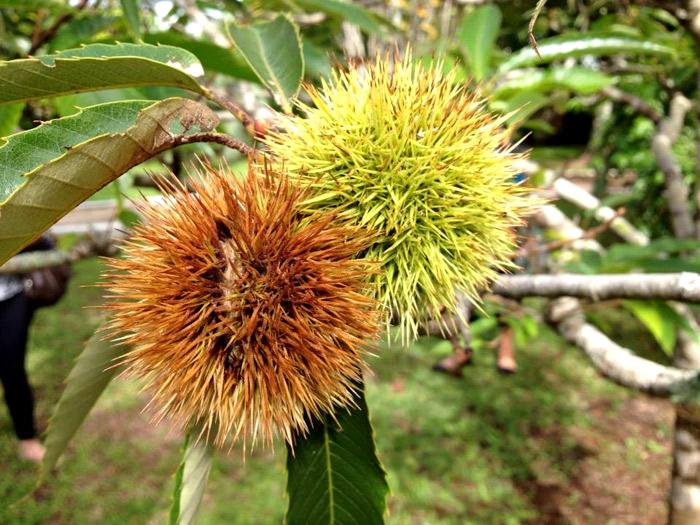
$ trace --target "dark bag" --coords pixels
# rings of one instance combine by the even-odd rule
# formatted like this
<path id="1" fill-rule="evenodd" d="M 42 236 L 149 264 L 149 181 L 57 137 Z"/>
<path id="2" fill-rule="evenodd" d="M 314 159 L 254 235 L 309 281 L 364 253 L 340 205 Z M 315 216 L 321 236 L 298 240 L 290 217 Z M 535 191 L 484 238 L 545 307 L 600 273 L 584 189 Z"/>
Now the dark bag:
<path id="1" fill-rule="evenodd" d="M 67 263 L 61 265 L 51 266 L 39 269 L 26 273 L 21 276 L 25 295 L 29 301 L 30 305 L 36 308 L 54 305 L 62 298 L 65 293 L 67 288 L 67 284 L 71 274 L 71 265 Z M 49 251 L 55 249 L 56 244 L 52 237 L 43 236 L 22 251 L 23 253 L 35 251 Z"/>

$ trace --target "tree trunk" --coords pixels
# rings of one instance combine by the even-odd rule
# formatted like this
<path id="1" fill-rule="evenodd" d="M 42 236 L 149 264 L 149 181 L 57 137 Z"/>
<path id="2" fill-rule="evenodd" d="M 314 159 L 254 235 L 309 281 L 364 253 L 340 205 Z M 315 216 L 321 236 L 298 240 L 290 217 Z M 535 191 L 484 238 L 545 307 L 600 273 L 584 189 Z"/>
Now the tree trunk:
<path id="1" fill-rule="evenodd" d="M 696 525 L 700 523 L 700 428 L 698 424 L 700 413 L 698 408 L 685 405 L 678 405 L 676 412 L 674 447 L 674 460 L 670 505 L 669 520 L 672 525 Z"/>
<path id="2" fill-rule="evenodd" d="M 672 483 L 669 501 L 669 523 L 673 525 L 693 525 L 700 524 L 700 407 L 694 405 L 678 404 L 676 410 L 676 417 L 674 439 Z M 674 356 L 674 365 L 679 368 L 692 369 L 700 369 L 700 346 L 687 334 L 679 331 L 679 337 Z M 686 307 L 681 307 L 697 333 L 699 327 Z"/>

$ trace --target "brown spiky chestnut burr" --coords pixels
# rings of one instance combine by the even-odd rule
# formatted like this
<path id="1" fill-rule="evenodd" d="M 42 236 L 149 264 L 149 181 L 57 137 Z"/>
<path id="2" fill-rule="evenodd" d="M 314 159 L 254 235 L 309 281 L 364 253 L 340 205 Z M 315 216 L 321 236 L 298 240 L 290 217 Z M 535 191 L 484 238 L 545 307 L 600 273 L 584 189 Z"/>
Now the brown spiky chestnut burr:
<path id="1" fill-rule="evenodd" d="M 180 183 L 160 181 L 165 193 L 164 204 L 144 204 L 141 209 L 146 219 L 123 246 L 123 257 L 110 260 L 103 284 L 109 291 L 110 329 L 129 349 L 124 358 L 128 373 L 143 378 L 157 418 L 168 416 L 187 424 L 196 423 L 220 445 L 227 439 L 269 443 L 275 434 L 292 443 L 297 432 L 306 432 L 309 418 L 352 403 L 354 382 L 361 378 L 368 341 L 377 337 L 379 312 L 367 289 L 372 265 L 356 256 L 367 247 L 367 237 L 350 227 L 335 224 L 333 214 L 299 215 L 298 203 L 308 198 L 307 191 L 294 184 L 285 173 L 271 173 L 267 167 L 257 167 L 240 183 L 228 168 L 214 169 L 208 166 L 191 194 Z"/>

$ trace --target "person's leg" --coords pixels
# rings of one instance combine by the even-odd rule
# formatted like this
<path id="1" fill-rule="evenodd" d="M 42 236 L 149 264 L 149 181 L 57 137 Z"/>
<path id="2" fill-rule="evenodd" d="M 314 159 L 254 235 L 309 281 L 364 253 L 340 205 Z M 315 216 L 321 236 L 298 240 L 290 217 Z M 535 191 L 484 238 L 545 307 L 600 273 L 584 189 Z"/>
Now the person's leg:
<path id="1" fill-rule="evenodd" d="M 498 350 L 497 367 L 500 372 L 505 373 L 514 373 L 517 369 L 517 363 L 515 359 L 514 348 L 514 333 L 512 328 L 507 325 L 503 325 L 501 339 L 499 343 Z"/>
<path id="2" fill-rule="evenodd" d="M 26 299 L 23 294 L 19 294 L 9 299 L 0 303 L 0 380 L 3 386 L 5 399 L 12 419 L 16 435 L 20 441 L 20 454 L 27 459 L 39 461 L 43 453 L 43 448 L 36 437 L 36 431 L 34 421 L 34 409 L 32 395 L 25 368 L 25 359 L 28 331 L 31 315 Z"/>
<path id="3" fill-rule="evenodd" d="M 453 353 L 442 359 L 433 365 L 433 370 L 439 372 L 446 373 L 457 377 L 461 376 L 463 368 L 472 362 L 473 353 L 470 347 L 460 347 L 453 342 Z"/>
<path id="4" fill-rule="evenodd" d="M 471 303 L 462 300 L 462 318 L 457 317 L 456 315 L 450 316 L 450 320 L 448 325 L 450 329 L 449 335 L 449 339 L 453 347 L 453 353 L 439 361 L 433 365 L 433 370 L 453 375 L 457 377 L 461 376 L 463 368 L 472 363 L 473 353 L 471 346 L 471 333 L 468 324 L 467 324 L 471 315 Z M 460 334 L 463 340 L 463 345 L 460 341 Z"/>

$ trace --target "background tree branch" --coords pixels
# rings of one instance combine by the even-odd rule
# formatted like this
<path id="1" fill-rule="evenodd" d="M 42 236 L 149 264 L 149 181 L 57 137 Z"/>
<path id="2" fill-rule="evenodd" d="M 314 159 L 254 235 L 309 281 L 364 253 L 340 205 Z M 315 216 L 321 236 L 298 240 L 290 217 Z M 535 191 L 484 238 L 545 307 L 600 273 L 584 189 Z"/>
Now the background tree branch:
<path id="1" fill-rule="evenodd" d="M 655 274 L 633 274 L 587 275 L 570 274 L 512 275 L 502 276 L 492 284 L 492 293 L 514 299 L 529 296 L 534 296 L 554 298 L 566 296 L 589 299 L 595 301 L 618 299 L 669 300 L 691 303 L 700 303 L 700 274 L 687 272 L 681 273 Z"/>
<path id="2" fill-rule="evenodd" d="M 683 180 L 683 175 L 673 155 L 672 146 L 680 134 L 686 114 L 691 108 L 691 102 L 683 95 L 677 92 L 672 99 L 668 116 L 660 124 L 656 133 L 653 137 L 651 143 L 651 148 L 660 169 L 664 175 L 666 190 L 666 196 L 671 216 L 673 227 L 677 237 L 682 238 L 692 238 L 696 235 L 688 204 L 688 188 Z"/>
<path id="3" fill-rule="evenodd" d="M 597 370 L 603 375 L 618 384 L 657 396 L 668 397 L 686 388 L 697 388 L 700 384 L 700 372 L 693 370 L 683 370 L 673 367 L 661 365 L 635 355 L 632 351 L 615 343 L 594 326 L 585 322 L 585 317 L 577 300 L 573 298 L 562 298 L 552 302 L 548 314 L 549 321 L 557 326 L 559 331 L 567 341 L 583 350 Z"/>
<path id="4" fill-rule="evenodd" d="M 626 92 L 614 86 L 607 86 L 601 89 L 600 93 L 611 100 L 628 106 L 640 114 L 648 118 L 658 124 L 663 116 L 640 97 Z"/>
<path id="5" fill-rule="evenodd" d="M 108 234 L 103 237 L 94 235 L 85 237 L 67 250 L 30 251 L 16 255 L 0 267 L 0 274 L 21 274 L 51 266 L 56 266 L 68 263 L 72 264 L 82 259 L 94 256 L 114 255 L 115 251 L 113 241 Z"/>
<path id="6" fill-rule="evenodd" d="M 590 193 L 566 179 L 560 178 L 553 182 L 553 188 L 558 196 L 586 210 L 592 210 L 596 219 L 605 222 L 610 222 L 610 228 L 618 234 L 623 239 L 631 244 L 640 245 L 645 245 L 649 243 L 649 237 L 635 228 L 632 224 L 610 207 L 606 206 L 601 206 L 600 200 Z"/>

